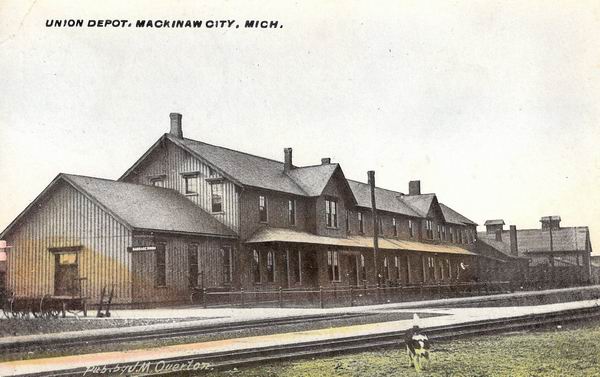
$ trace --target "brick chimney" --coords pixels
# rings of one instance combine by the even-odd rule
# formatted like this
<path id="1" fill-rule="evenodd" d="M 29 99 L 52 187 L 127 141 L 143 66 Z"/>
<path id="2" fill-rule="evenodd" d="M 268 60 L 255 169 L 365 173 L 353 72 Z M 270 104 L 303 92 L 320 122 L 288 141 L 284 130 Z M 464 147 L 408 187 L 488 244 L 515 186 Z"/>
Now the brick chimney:
<path id="1" fill-rule="evenodd" d="M 420 195 L 421 193 L 420 180 L 409 181 L 409 195 Z"/>
<path id="2" fill-rule="evenodd" d="M 331 162 L 331 158 L 322 158 L 321 160 L 321 164 L 323 165 L 330 164 Z"/>
<path id="3" fill-rule="evenodd" d="M 284 172 L 288 172 L 294 168 L 293 164 L 292 155 L 292 148 L 284 148 Z"/>
<path id="4" fill-rule="evenodd" d="M 516 256 L 518 256 L 517 232 L 515 225 L 510 225 L 510 249 L 511 255 Z"/>
<path id="5" fill-rule="evenodd" d="M 183 138 L 182 123 L 182 114 L 178 113 L 170 113 L 170 134 L 175 137 L 179 138 Z"/>
<path id="6" fill-rule="evenodd" d="M 502 230 L 496 230 L 495 235 L 495 239 L 496 241 L 500 241 L 501 243 L 502 239 Z"/>

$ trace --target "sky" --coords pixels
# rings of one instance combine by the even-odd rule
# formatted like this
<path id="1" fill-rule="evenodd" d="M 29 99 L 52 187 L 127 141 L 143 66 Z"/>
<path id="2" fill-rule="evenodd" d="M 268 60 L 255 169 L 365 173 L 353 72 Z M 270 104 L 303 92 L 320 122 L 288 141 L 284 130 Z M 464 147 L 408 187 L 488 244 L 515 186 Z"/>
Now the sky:
<path id="1" fill-rule="evenodd" d="M 374 6 L 368 1 L 226 1 L 222 2 L 164 1 L 125 2 L 115 1 L 0 1 L 0 226 L 2 230 L 61 172 L 117 179 L 169 128 L 169 112 L 182 112 L 184 136 L 282 161 L 284 147 L 293 147 L 295 165 L 317 164 L 323 156 L 341 164 L 346 177 L 366 182 L 368 170 L 375 170 L 377 186 L 407 192 L 409 180 L 421 180 L 422 192 L 436 192 L 438 199 L 481 225 L 488 219 L 501 219 L 520 228 L 538 228 L 540 216 L 560 215 L 564 226 L 589 225 L 595 254 L 600 251 L 600 3 L 595 1 L 389 1 Z M 135 28 L 135 20 L 234 20 L 238 28 Z M 74 28 L 46 27 L 47 19 L 128 20 L 134 26 L 121 28 L 90 27 Z M 279 27 L 271 29 L 244 28 L 245 20 L 275 20 Z"/>

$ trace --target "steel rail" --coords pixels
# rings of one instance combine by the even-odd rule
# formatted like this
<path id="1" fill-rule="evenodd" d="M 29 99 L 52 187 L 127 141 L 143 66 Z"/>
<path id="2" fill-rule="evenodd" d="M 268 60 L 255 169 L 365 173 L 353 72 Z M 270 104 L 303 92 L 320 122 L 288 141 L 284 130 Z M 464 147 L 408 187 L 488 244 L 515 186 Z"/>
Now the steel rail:
<path id="1" fill-rule="evenodd" d="M 392 331 L 387 333 L 363 335 L 319 341 L 315 341 L 245 350 L 219 352 L 206 355 L 200 354 L 165 359 L 161 361 L 167 364 L 183 364 L 195 362 L 204 363 L 215 369 L 231 368 L 256 364 L 318 356 L 357 352 L 390 347 L 397 347 L 402 345 L 404 331 Z M 481 334 L 502 333 L 526 329 L 537 328 L 555 324 L 596 319 L 600 318 L 600 307 L 571 309 L 548 313 L 522 315 L 517 317 L 475 321 L 473 322 L 426 328 L 422 330 L 433 340 L 446 340 Z M 50 376 L 54 377 L 73 376 L 82 376 L 84 371 L 80 368 L 49 373 L 42 373 L 22 375 L 28 377 Z M 166 375 L 174 372 L 150 373 L 136 375 Z"/>

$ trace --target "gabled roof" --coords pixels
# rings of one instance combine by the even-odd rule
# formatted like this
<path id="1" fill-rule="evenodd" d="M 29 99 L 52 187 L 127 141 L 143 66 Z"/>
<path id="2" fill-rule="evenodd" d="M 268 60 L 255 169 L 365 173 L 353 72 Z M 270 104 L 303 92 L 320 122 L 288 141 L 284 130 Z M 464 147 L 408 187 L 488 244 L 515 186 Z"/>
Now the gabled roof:
<path id="1" fill-rule="evenodd" d="M 7 233 L 16 222 L 25 215 L 28 211 L 43 195 L 60 182 L 68 183 L 98 205 L 121 223 L 131 229 L 142 230 L 236 237 L 235 233 L 199 207 L 179 193 L 174 190 L 146 185 L 121 182 L 98 178 L 60 173 L 36 200 L 29 205 L 6 229 L 2 234 Z"/>
<path id="2" fill-rule="evenodd" d="M 376 187 L 375 190 L 376 204 L 378 210 L 401 214 L 414 217 L 420 217 L 420 214 L 415 211 L 400 199 L 402 193 Z M 370 187 L 368 184 L 352 180 L 348 180 L 348 183 L 357 201 L 358 206 L 367 208 L 371 208 L 371 195 Z"/>
<path id="3" fill-rule="evenodd" d="M 441 209 L 445 220 L 448 223 L 456 224 L 461 225 L 479 225 L 446 205 L 442 203 L 439 203 Z"/>
<path id="4" fill-rule="evenodd" d="M 332 164 L 327 164 L 303 167 L 296 167 L 286 173 L 303 191 L 308 196 L 318 196 L 322 193 L 335 171 L 339 166 L 339 164 L 336 163 Z"/>
<path id="5" fill-rule="evenodd" d="M 501 219 L 497 219 L 493 220 L 486 220 L 484 224 L 485 226 L 492 225 L 505 225 L 505 222 Z"/>
<path id="6" fill-rule="evenodd" d="M 418 213 L 420 217 L 427 217 L 428 215 L 435 197 L 435 194 L 431 194 L 409 195 L 405 195 L 402 199 L 405 203 L 409 205 L 412 209 Z"/>
<path id="7" fill-rule="evenodd" d="M 558 253 L 562 252 L 585 251 L 590 251 L 589 230 L 587 226 L 581 226 L 577 227 L 566 227 L 552 230 L 552 252 Z M 517 243 L 518 251 L 520 255 L 528 253 L 551 253 L 550 240 L 550 231 L 538 229 L 521 229 L 517 231 Z M 483 232 L 478 232 L 478 238 L 495 247 L 500 250 L 507 251 L 510 253 L 510 231 L 502 231 L 502 241 L 495 241 L 496 235 Z"/>

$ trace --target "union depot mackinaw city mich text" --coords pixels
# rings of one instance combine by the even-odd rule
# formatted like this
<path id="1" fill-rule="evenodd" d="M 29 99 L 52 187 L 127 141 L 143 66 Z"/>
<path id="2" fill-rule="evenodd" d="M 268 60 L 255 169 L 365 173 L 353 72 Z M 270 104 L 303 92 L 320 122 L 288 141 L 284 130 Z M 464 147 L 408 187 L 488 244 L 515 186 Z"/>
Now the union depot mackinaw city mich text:
<path id="1" fill-rule="evenodd" d="M 45 27 L 62 27 L 79 28 L 88 27 L 127 28 L 131 27 L 142 28 L 197 28 L 216 29 L 239 28 L 241 24 L 245 28 L 282 28 L 283 26 L 278 20 L 245 20 L 239 23 L 236 19 L 216 20 L 190 20 L 174 19 L 170 20 L 164 19 L 157 19 L 137 20 L 133 21 L 126 19 L 91 19 L 87 20 L 81 19 L 46 19 Z"/>

